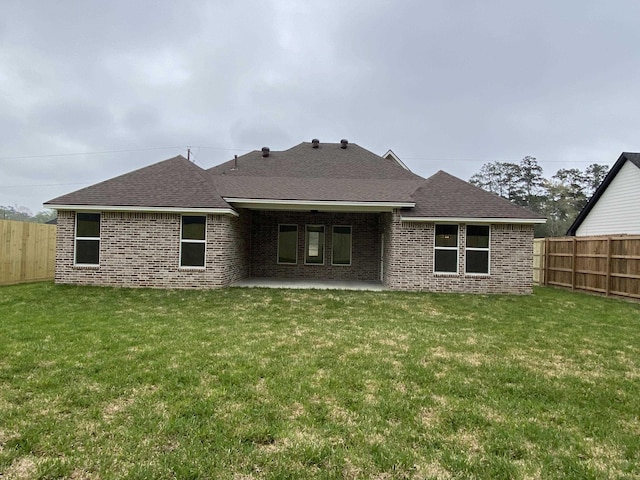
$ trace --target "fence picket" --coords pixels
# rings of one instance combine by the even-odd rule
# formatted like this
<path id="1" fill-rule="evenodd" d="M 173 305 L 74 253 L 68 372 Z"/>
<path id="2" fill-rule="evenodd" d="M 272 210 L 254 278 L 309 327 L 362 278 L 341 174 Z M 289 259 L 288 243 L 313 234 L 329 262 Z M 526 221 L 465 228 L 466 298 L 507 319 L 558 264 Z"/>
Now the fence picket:
<path id="1" fill-rule="evenodd" d="M 8 220 L 0 220 L 0 285 L 4 285 L 44 280 L 53 279 L 55 274 L 55 257 L 56 225 L 50 225 Z"/>

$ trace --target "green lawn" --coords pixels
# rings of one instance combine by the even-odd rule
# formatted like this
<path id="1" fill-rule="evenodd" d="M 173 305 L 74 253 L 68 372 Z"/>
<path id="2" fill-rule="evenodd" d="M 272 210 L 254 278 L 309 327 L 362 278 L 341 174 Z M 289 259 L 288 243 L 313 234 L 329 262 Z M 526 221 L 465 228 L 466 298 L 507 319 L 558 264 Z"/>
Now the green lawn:
<path id="1" fill-rule="evenodd" d="M 299 290 L 234 289 L 207 291 L 169 291 L 58 286 L 42 283 L 0 288 L 0 478 L 157 478 L 282 479 L 317 478 L 374 479 L 521 478 L 640 478 L 640 304 L 551 289 L 537 289 L 531 297 Z"/>

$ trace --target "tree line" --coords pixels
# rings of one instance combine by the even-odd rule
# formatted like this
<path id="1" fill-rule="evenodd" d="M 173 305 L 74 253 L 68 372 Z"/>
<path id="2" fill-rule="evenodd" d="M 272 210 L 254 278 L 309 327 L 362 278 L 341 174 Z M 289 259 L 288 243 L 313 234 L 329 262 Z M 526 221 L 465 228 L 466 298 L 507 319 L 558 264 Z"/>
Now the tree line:
<path id="1" fill-rule="evenodd" d="M 12 220 L 28 222 L 45 223 L 57 217 L 55 210 L 46 210 L 40 211 L 34 214 L 26 207 L 8 206 L 4 206 L 0 205 L 0 219 Z"/>
<path id="2" fill-rule="evenodd" d="M 542 168 L 533 156 L 525 156 L 519 163 L 503 162 L 494 162 L 486 163 L 468 180 L 473 184 L 531 210 L 547 217 L 547 224 L 536 225 L 535 232 L 536 237 L 563 236 L 606 176 L 609 170 L 608 166 L 594 163 L 582 170 L 577 168 L 560 169 L 549 179 L 544 177 Z"/>

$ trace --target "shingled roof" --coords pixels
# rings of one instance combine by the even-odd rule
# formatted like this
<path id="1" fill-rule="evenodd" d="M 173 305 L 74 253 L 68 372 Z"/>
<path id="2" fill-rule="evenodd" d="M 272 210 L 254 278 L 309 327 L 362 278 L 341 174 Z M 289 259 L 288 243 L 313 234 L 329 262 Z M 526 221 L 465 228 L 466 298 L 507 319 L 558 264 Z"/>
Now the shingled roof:
<path id="1" fill-rule="evenodd" d="M 411 195 L 424 179 L 412 173 L 393 160 L 380 157 L 353 143 L 344 149 L 338 143 L 319 143 L 317 149 L 310 143 L 304 142 L 286 151 L 270 152 L 265 158 L 260 151 L 254 151 L 208 170 L 213 177 L 217 189 L 224 198 L 239 198 L 314 201 L 389 202 L 412 202 Z"/>
<path id="2" fill-rule="evenodd" d="M 304 142 L 285 151 L 270 151 L 268 157 L 263 157 L 261 151 L 253 151 L 237 158 L 237 162 L 232 160 L 207 170 L 212 174 L 217 176 L 221 175 L 265 178 L 263 177 L 310 178 L 372 179 L 387 180 L 413 180 L 422 178 L 403 167 L 393 159 L 385 159 L 353 143 L 349 143 L 347 148 L 341 148 L 341 143 L 319 143 L 317 148 L 313 148 L 312 143 Z"/>
<path id="3" fill-rule="evenodd" d="M 406 207 L 415 203 L 415 208 L 403 208 L 402 217 L 409 219 L 443 218 L 514 219 L 536 222 L 544 218 L 441 171 L 427 179 L 418 176 L 392 158 L 383 158 L 353 143 L 344 148 L 338 143 L 320 143 L 316 149 L 312 143 L 305 142 L 285 151 L 272 151 L 265 158 L 261 151 L 254 151 L 207 170 L 202 169 L 181 156 L 175 157 L 51 200 L 44 204 L 55 208 L 92 207 L 125 207 L 133 209 L 225 209 L 232 214 L 232 205 L 239 199 L 252 199 L 267 202 L 273 201 L 383 203 Z"/>
<path id="4" fill-rule="evenodd" d="M 536 220 L 544 220 L 544 217 L 518 206 L 499 196 L 481 189 L 441 170 L 424 181 L 414 193 L 413 198 L 416 204 L 415 208 L 403 212 L 403 217 L 432 218 L 452 218 L 467 219 L 476 218 Z"/>
<path id="5" fill-rule="evenodd" d="M 231 208 L 216 191 L 212 178 L 206 171 L 181 156 L 172 158 L 134 171 L 50 200 L 44 205 L 59 206 L 99 206 L 124 207 L 215 208 Z"/>

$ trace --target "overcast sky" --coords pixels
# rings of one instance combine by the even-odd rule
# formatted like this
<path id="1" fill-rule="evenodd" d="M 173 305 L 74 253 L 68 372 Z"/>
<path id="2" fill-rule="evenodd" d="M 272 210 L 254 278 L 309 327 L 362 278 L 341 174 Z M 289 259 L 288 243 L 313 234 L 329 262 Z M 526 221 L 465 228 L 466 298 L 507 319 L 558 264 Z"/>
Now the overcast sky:
<path id="1" fill-rule="evenodd" d="M 417 174 L 427 177 L 441 169 L 466 180 L 486 162 L 517 161 L 527 155 L 536 156 L 548 178 L 560 168 L 582 168 L 591 163 L 613 164 L 622 151 L 640 151 L 640 4 L 637 0 L 431 1 L 324 0 L 320 2 L 287 0 L 225 1 L 57 1 L 3 0 L 0 18 L 0 205 L 25 206 L 36 213 L 45 200 L 182 153 L 191 145 L 197 165 L 207 168 L 265 145 L 278 151 L 318 137 L 322 142 L 337 142 L 343 137 L 380 155 L 390 148 Z"/>

